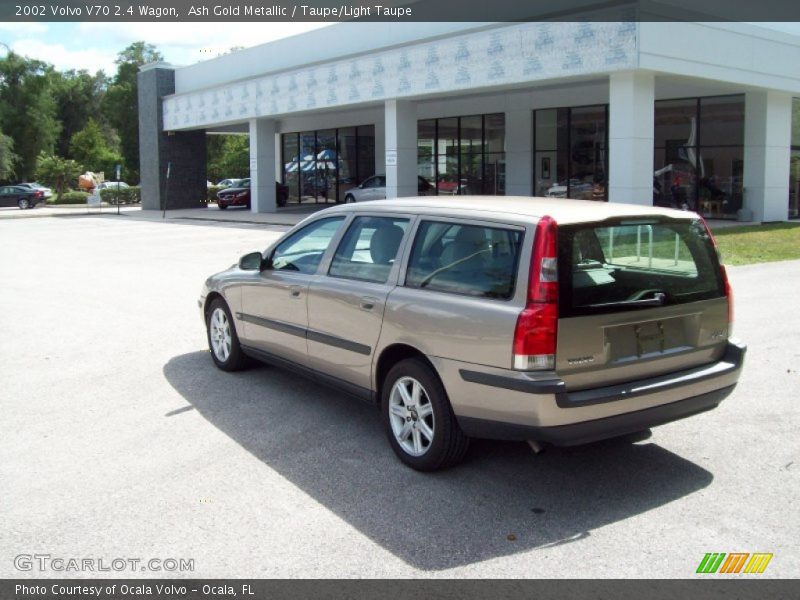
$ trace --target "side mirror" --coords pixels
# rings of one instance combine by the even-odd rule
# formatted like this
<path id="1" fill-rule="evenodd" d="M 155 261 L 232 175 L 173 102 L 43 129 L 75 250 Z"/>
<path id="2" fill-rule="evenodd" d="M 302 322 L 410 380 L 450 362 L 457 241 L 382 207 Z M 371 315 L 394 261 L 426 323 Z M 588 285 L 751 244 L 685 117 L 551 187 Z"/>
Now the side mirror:
<path id="1" fill-rule="evenodd" d="M 252 252 L 241 257 L 239 261 L 238 265 L 241 270 L 254 271 L 259 271 L 263 269 L 266 261 L 263 258 L 261 252 Z"/>

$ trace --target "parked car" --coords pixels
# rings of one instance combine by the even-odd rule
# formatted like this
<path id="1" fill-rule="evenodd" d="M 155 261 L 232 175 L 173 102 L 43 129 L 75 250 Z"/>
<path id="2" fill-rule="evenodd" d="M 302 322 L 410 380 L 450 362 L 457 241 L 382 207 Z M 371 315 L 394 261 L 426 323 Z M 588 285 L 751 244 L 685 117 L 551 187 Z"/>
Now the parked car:
<path id="1" fill-rule="evenodd" d="M 198 302 L 214 364 L 225 372 L 244 368 L 253 359 L 292 369 L 379 405 L 382 422 L 392 449 L 403 462 L 418 470 L 435 470 L 455 464 L 463 457 L 471 437 L 529 441 L 536 449 L 543 444 L 571 445 L 647 431 L 650 427 L 713 409 L 735 388 L 743 363 L 745 346 L 731 338 L 732 296 L 724 267 L 720 265 L 712 235 L 697 214 L 668 209 L 581 201 L 473 196 L 468 199 L 419 198 L 337 206 L 312 214 L 264 251 L 244 255 L 235 266 L 206 280 Z"/>
<path id="2" fill-rule="evenodd" d="M 386 180 L 385 175 L 375 175 L 366 179 L 358 186 L 347 191 L 344 198 L 345 203 L 381 200 L 386 198 Z M 418 195 L 422 196 L 434 194 L 434 186 L 421 176 L 418 176 Z"/>
<path id="3" fill-rule="evenodd" d="M 95 189 L 97 190 L 108 189 L 115 189 L 119 188 L 121 189 L 131 187 L 127 183 L 120 181 L 121 182 L 111 181 L 105 181 L 98 184 Z"/>
<path id="4" fill-rule="evenodd" d="M 240 180 L 238 186 L 225 188 L 217 193 L 217 205 L 220 210 L 224 210 L 231 206 L 244 206 L 248 208 L 251 206 L 251 199 L 250 188 L 251 180 L 248 178 Z M 285 206 L 288 200 L 288 187 L 276 181 L 276 195 L 277 205 L 281 207 Z"/>
<path id="5" fill-rule="evenodd" d="M 20 187 L 23 187 L 34 190 L 41 190 L 45 199 L 52 197 L 52 192 L 51 188 L 42 185 L 36 182 L 28 183 L 24 183 L 14 184 Z"/>
<path id="6" fill-rule="evenodd" d="M 0 187 L 0 206 L 7 207 L 17 206 L 21 209 L 31 209 L 45 200 L 44 192 L 40 189 L 33 189 L 26 187 L 15 185 L 13 186 L 4 186 Z"/>
<path id="7" fill-rule="evenodd" d="M 111 181 L 103 181 L 94 188 L 92 195 L 101 199 L 96 201 L 99 202 L 102 200 L 101 191 L 105 189 L 111 190 L 124 189 L 131 187 L 127 183 L 120 181 L 121 182 Z M 116 205 L 116 199 L 112 193 L 112 197 L 107 200 L 111 203 Z M 120 204 L 126 203 L 124 199 Z"/>

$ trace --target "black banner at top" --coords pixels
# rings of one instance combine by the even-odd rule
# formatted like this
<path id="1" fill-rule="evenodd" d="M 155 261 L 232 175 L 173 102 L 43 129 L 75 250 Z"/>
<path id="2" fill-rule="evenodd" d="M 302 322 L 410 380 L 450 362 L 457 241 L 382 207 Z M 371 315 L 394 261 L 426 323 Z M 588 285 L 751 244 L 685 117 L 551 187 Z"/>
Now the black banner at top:
<path id="1" fill-rule="evenodd" d="M 0 0 L 0 19 L 4 21 L 19 21 L 182 22 L 264 21 L 331 22 L 351 21 L 422 22 L 452 21 L 475 22 L 570 21 L 741 21 L 747 22 L 800 21 L 800 2 L 796 0 L 761 0 L 757 2 L 725 0 L 430 0 L 103 0 Z"/>

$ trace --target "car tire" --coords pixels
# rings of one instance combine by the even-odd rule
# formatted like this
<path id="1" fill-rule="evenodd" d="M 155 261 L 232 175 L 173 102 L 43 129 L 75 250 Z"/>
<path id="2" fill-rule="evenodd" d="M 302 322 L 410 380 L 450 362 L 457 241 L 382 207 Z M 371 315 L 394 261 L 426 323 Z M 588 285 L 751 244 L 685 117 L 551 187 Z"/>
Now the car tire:
<path id="1" fill-rule="evenodd" d="M 237 371 L 246 368 L 250 363 L 248 357 L 242 352 L 231 314 L 226 302 L 221 298 L 216 298 L 210 305 L 206 313 L 207 338 L 212 358 L 217 367 L 226 371 Z"/>
<path id="2" fill-rule="evenodd" d="M 345 197 L 345 203 L 355 203 L 355 197 L 351 194 L 347 194 Z"/>
<path id="3" fill-rule="evenodd" d="M 221 210 L 224 210 L 228 208 L 229 207 L 225 204 L 218 204 L 218 208 Z"/>
<path id="4" fill-rule="evenodd" d="M 460 428 L 440 379 L 433 369 L 421 359 L 413 358 L 400 361 L 391 369 L 384 379 L 381 396 L 381 413 L 389 443 L 400 460 L 417 471 L 433 471 L 451 467 L 462 460 L 469 446 L 469 439 Z"/>
<path id="5" fill-rule="evenodd" d="M 24 210 L 31 208 L 32 208 L 30 202 L 27 198 L 23 198 L 19 200 L 18 201 L 18 205 L 19 209 Z"/>

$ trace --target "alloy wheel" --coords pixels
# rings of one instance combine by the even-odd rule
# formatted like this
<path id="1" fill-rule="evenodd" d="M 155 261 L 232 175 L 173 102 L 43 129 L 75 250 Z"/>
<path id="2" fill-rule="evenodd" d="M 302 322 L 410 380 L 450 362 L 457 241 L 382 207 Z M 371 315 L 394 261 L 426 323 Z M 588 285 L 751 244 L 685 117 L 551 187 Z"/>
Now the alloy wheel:
<path id="1" fill-rule="evenodd" d="M 389 401 L 389 415 L 392 431 L 397 442 L 404 451 L 411 456 L 419 457 L 426 453 L 433 443 L 435 432 L 435 422 L 432 405 L 428 393 L 419 381 L 410 376 L 405 376 L 398 379 L 394 384 L 391 391 Z"/>
<path id="2" fill-rule="evenodd" d="M 212 313 L 210 320 L 209 336 L 215 357 L 221 362 L 225 362 L 231 354 L 232 339 L 231 328 L 230 323 L 225 312 L 222 308 L 216 308 Z"/>

